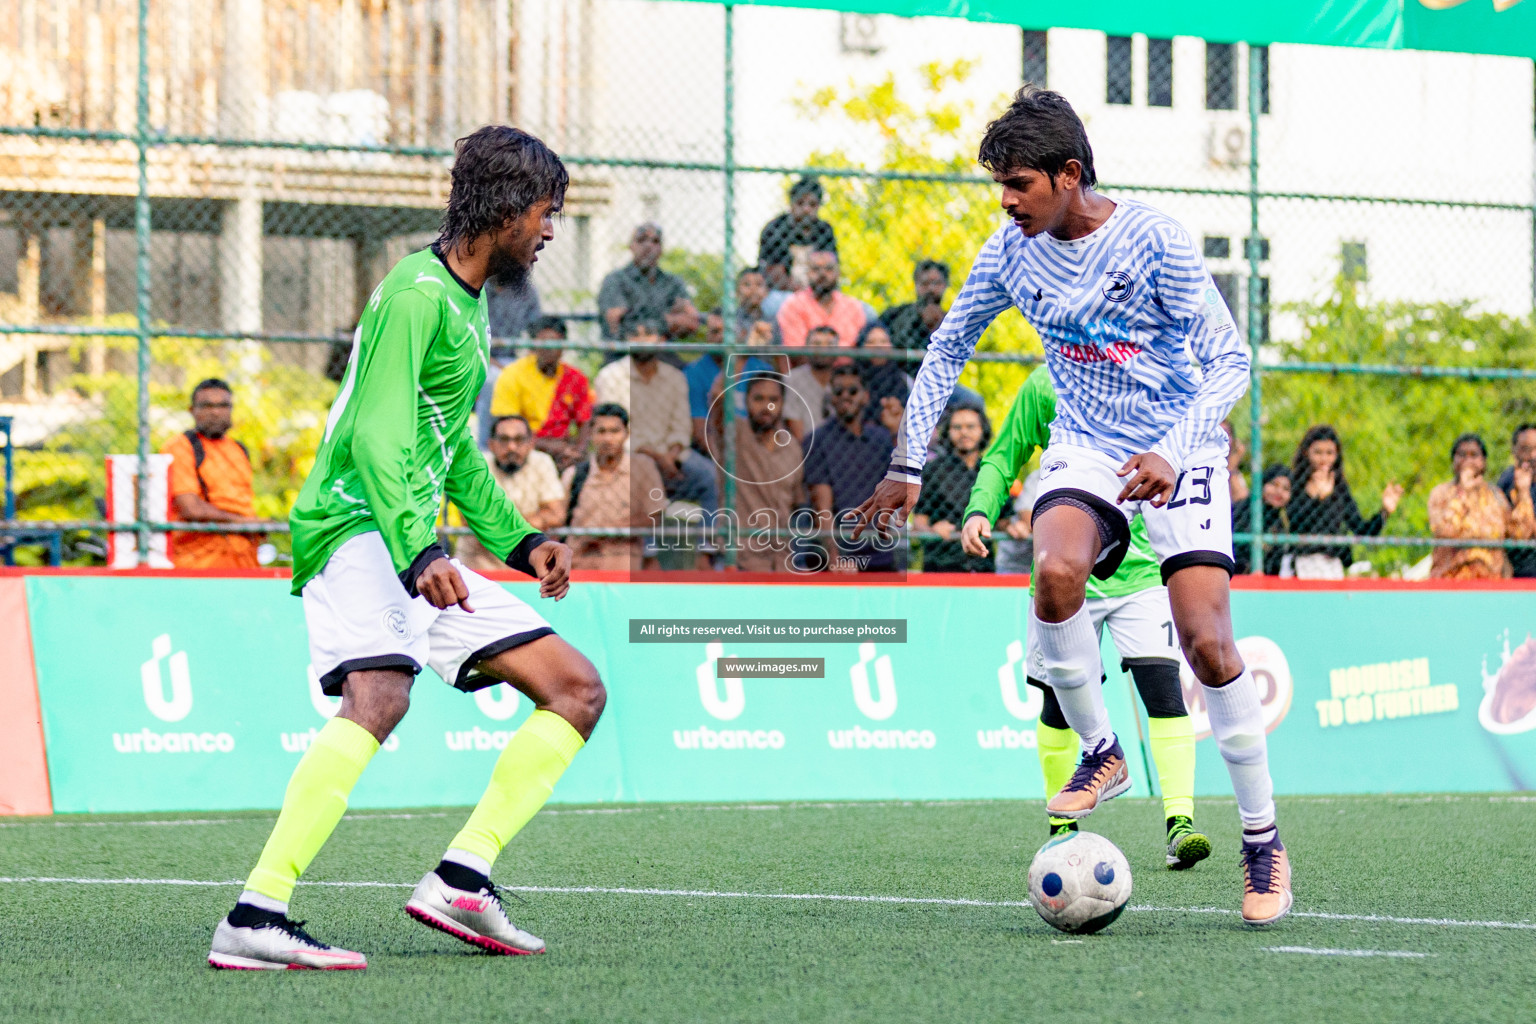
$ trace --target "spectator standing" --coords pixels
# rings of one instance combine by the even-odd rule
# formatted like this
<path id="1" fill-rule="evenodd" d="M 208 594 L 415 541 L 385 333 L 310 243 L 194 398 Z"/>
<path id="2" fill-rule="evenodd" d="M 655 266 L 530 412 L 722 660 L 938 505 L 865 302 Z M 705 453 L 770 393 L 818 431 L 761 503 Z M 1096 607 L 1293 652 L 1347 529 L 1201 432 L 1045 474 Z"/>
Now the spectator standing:
<path id="1" fill-rule="evenodd" d="M 1515 482 L 1515 473 L 1523 466 L 1529 474 L 1536 470 L 1536 424 L 1523 423 L 1514 430 L 1511 440 L 1512 465 L 1504 469 L 1497 480 L 1496 486 L 1505 496 L 1512 507 L 1519 503 L 1520 497 Z M 1506 552 L 1514 577 L 1521 578 L 1536 577 L 1536 549 L 1511 549 Z M 1536 500 L 1536 484 L 1526 488 L 1526 494 Z"/>
<path id="2" fill-rule="evenodd" d="M 858 369 L 850 364 L 832 369 L 830 393 L 833 415 L 818 426 L 814 436 L 803 443 L 805 480 L 820 530 L 833 532 L 822 540 L 832 571 L 894 571 L 897 563 L 888 538 L 882 541 L 874 531 L 857 541 L 848 540 L 853 518 L 847 515 L 871 496 L 877 483 L 884 477 L 894 445 L 893 435 L 878 423 L 864 419 L 869 397 Z"/>
<path id="3" fill-rule="evenodd" d="M 1457 438 L 1452 447 L 1452 479 L 1433 487 L 1428 500 L 1429 523 L 1434 537 L 1452 539 L 1529 539 L 1536 535 L 1536 513 L 1532 504 L 1533 471 L 1526 463 L 1516 464 L 1511 478 L 1516 499 L 1513 505 L 1503 492 L 1486 481 L 1487 451 L 1479 434 L 1467 433 Z M 1431 577 L 1441 579 L 1499 579 L 1512 573 L 1504 550 L 1497 548 L 1463 548 L 1435 546 L 1431 559 Z"/>
<path id="4" fill-rule="evenodd" d="M 709 514 L 718 510 L 718 486 L 713 462 L 691 447 L 692 435 L 688 382 L 683 372 L 657 358 L 662 328 L 658 321 L 641 318 L 626 321 L 625 340 L 642 347 L 601 369 L 593 385 L 598 404 L 616 404 L 626 409 L 632 450 L 651 457 L 660 471 L 668 498 L 695 502 Z"/>
<path id="5" fill-rule="evenodd" d="M 870 396 L 870 403 L 866 413 L 868 419 L 887 419 L 893 415 L 898 418 L 903 411 L 910 391 L 911 378 L 890 358 L 871 358 L 859 361 L 860 369 Z M 859 348 L 875 350 L 888 350 L 892 348 L 892 336 L 885 323 L 879 320 L 872 320 L 859 333 L 856 344 Z"/>
<path id="6" fill-rule="evenodd" d="M 172 521 L 207 523 L 243 523 L 255 521 L 253 467 L 244 444 L 227 436 L 232 424 L 233 397 L 231 387 L 222 379 L 210 378 L 199 382 L 191 393 L 190 409 L 195 427 L 171 439 L 160 451 L 172 457 L 169 475 Z M 259 567 L 257 552 L 263 535 L 244 533 L 177 532 L 170 539 L 172 561 L 177 568 L 246 569 Z"/>
<path id="7" fill-rule="evenodd" d="M 835 232 L 830 224 L 818 217 L 824 194 L 823 188 L 816 178 L 807 176 L 801 178 L 790 187 L 790 210 L 774 218 L 765 225 L 760 235 L 758 266 L 763 269 L 768 285 L 775 290 L 793 292 L 806 284 L 806 261 L 809 253 L 819 251 L 838 252 Z"/>
<path id="8" fill-rule="evenodd" d="M 644 319 L 663 322 L 666 326 L 662 333 L 667 337 L 685 337 L 698 329 L 699 319 L 683 279 L 663 270 L 658 265 L 663 251 L 661 227 L 646 222 L 635 229 L 630 246 L 632 260 L 630 264 L 608 274 L 602 282 L 597 300 L 604 338 L 611 340 L 621 338 L 623 322 L 627 319 Z"/>
<path id="9" fill-rule="evenodd" d="M 830 350 L 835 349 L 838 343 L 836 331 L 829 327 L 818 327 L 807 333 L 806 344 L 811 351 L 806 362 L 792 369 L 787 376 L 786 415 L 788 427 L 797 439 L 804 442 L 814 435 L 816 426 L 830 414 L 828 395 L 833 371 L 837 358 Z"/>
<path id="10" fill-rule="evenodd" d="M 1387 518 L 1395 512 L 1403 491 L 1400 485 L 1390 482 L 1383 490 L 1380 511 L 1368 520 L 1363 518 L 1347 482 L 1342 444 L 1331 425 L 1315 425 L 1307 431 L 1297 449 L 1292 465 L 1291 479 L 1293 491 L 1287 510 L 1291 530 L 1296 533 L 1376 536 L 1381 533 Z M 1349 544 L 1336 545 L 1296 545 L 1293 549 L 1295 575 L 1300 578 L 1341 579 L 1353 560 Z"/>
<path id="11" fill-rule="evenodd" d="M 948 418 L 945 449 L 938 458 L 925 462 L 921 492 L 913 511 L 913 528 L 938 533 L 942 540 L 922 540 L 923 572 L 944 572 L 983 573 L 996 571 L 993 556 L 979 557 L 965 553 L 958 539 L 952 539 L 959 531 L 977 476 L 982 453 L 991 442 L 991 427 L 984 414 L 974 409 L 960 408 Z"/>
<path id="12" fill-rule="evenodd" d="M 942 302 L 950 281 L 950 271 L 948 265 L 931 259 L 916 263 L 914 274 L 915 301 L 889 308 L 882 318 L 889 327 L 893 345 L 898 348 L 926 349 L 931 332 L 938 327 L 947 311 Z"/>
<path id="13" fill-rule="evenodd" d="M 567 517 L 566 493 L 553 457 L 535 447 L 536 439 L 528 421 L 520 415 L 508 415 L 496 418 L 492 427 L 487 458 L 493 479 L 531 526 L 540 531 L 550 531 L 564 524 Z M 472 569 L 483 572 L 505 570 L 506 563 L 488 552 L 475 536 L 460 537 L 455 547 L 456 556 Z"/>
<path id="14" fill-rule="evenodd" d="M 533 431 L 535 447 L 552 457 L 561 468 L 571 465 L 585 454 L 589 438 L 594 392 L 584 373 L 562 360 L 562 350 L 554 348 L 539 348 L 532 351 L 502 371 L 491 400 L 491 418 L 514 416 L 522 418 Z M 533 337 L 540 341 L 563 341 L 568 337 L 565 322 L 558 317 L 545 317 L 533 323 Z"/>
<path id="15" fill-rule="evenodd" d="M 736 283 L 737 323 L 735 343 L 741 345 L 781 345 L 781 338 L 776 319 L 777 308 L 771 313 L 763 307 L 770 293 L 765 277 L 758 267 L 748 267 L 739 272 Z"/>
<path id="16" fill-rule="evenodd" d="M 1276 463 L 1267 468 L 1262 479 L 1261 501 L 1263 509 L 1263 532 L 1274 534 L 1292 533 L 1287 508 L 1292 496 L 1290 469 L 1282 464 Z M 1294 557 L 1289 546 L 1268 541 L 1264 545 L 1264 573 L 1270 575 L 1294 575 Z M 1250 532 L 1251 514 L 1250 491 L 1245 478 L 1241 502 L 1234 498 L 1232 518 L 1234 532 Z M 1251 542 L 1234 542 L 1235 573 L 1242 574 L 1250 572 Z"/>
<path id="17" fill-rule="evenodd" d="M 769 374 L 751 378 L 746 385 L 746 416 L 736 420 L 736 514 L 742 540 L 737 552 L 737 568 L 749 572 L 792 572 L 792 550 L 790 538 L 772 533 L 788 529 L 794 512 L 805 503 L 802 448 L 786 428 L 783 414 L 785 387 L 782 379 Z"/>
<path id="18" fill-rule="evenodd" d="M 829 326 L 836 331 L 841 347 L 853 347 L 868 318 L 864 304 L 838 289 L 840 271 L 837 254 L 833 251 L 819 250 L 810 255 L 808 262 L 808 286 L 797 292 L 780 307 L 776 318 L 784 345 L 794 347 L 805 346 L 808 332 L 814 327 Z"/>
<path id="19" fill-rule="evenodd" d="M 593 411 L 593 452 L 589 458 L 565 470 L 561 481 L 569 497 L 568 525 L 575 528 L 655 530 L 667 503 L 660 473 L 651 457 L 630 450 L 629 415 L 621 405 L 601 402 Z M 566 541 L 573 551 L 572 568 L 617 571 L 635 571 L 647 567 L 642 537 L 609 537 L 573 536 Z"/>

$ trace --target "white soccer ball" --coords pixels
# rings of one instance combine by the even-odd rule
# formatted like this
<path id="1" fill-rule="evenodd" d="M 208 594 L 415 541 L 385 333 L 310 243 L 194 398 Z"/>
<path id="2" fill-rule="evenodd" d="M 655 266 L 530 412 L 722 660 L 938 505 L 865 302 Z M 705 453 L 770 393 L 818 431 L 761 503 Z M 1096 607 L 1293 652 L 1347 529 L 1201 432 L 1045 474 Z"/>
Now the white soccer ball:
<path id="1" fill-rule="evenodd" d="M 1028 882 L 1032 903 L 1043 920 L 1058 930 L 1073 934 L 1089 934 L 1105 928 L 1121 914 L 1132 891 L 1132 878 L 1128 862 L 1123 854 L 1112 842 L 1100 835 L 1087 832 L 1071 832 L 1048 841 L 1037 853 L 1029 869 Z"/>

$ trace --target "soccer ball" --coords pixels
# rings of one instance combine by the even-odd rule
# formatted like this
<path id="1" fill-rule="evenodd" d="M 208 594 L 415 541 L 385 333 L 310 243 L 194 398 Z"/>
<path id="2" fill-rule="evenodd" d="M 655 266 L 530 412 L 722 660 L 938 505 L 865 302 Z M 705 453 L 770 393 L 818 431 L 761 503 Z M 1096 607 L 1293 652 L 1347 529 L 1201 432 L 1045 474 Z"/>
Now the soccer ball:
<path id="1" fill-rule="evenodd" d="M 1043 920 L 1058 930 L 1073 934 L 1090 934 L 1105 928 L 1121 914 L 1132 890 L 1131 873 L 1125 855 L 1111 842 L 1102 836 L 1087 832 L 1071 832 L 1048 841 L 1038 852 L 1029 868 L 1028 881 L 1032 903 Z"/>

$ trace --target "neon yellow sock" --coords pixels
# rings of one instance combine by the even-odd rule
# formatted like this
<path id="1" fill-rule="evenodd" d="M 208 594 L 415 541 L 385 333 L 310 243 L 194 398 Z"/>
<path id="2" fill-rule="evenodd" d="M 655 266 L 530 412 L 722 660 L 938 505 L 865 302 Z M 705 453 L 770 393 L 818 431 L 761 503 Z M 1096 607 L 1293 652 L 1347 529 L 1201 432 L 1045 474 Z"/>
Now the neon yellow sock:
<path id="1" fill-rule="evenodd" d="M 380 745 L 366 729 L 351 720 L 334 717 L 322 728 L 297 765 L 287 787 L 280 815 L 245 888 L 286 904 L 297 881 L 330 836 L 346 808 L 349 794 Z"/>
<path id="2" fill-rule="evenodd" d="M 1150 745 L 1163 797 L 1166 818 L 1179 815 L 1193 816 L 1193 797 L 1195 762 L 1195 744 L 1192 720 L 1187 716 L 1172 718 L 1148 718 Z"/>
<path id="3" fill-rule="evenodd" d="M 1067 783 L 1076 767 L 1080 748 L 1080 744 L 1075 733 L 1068 729 L 1058 729 L 1036 721 L 1037 752 L 1044 780 L 1046 799 L 1050 799 Z M 1050 818 L 1052 825 L 1062 824 L 1071 819 Z"/>
<path id="4" fill-rule="evenodd" d="M 535 710 L 509 741 L 498 759 L 486 791 L 463 828 L 450 844 L 450 849 L 464 851 L 493 864 L 502 850 L 549 798 L 555 785 L 584 743 L 579 733 L 559 715 L 543 710 Z"/>

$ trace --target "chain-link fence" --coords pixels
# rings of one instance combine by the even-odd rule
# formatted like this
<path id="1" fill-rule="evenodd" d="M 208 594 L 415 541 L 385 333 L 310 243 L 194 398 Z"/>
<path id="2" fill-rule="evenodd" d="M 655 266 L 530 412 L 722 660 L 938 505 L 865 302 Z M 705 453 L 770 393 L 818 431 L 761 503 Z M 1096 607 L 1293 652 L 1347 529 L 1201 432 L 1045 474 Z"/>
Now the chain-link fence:
<path id="1" fill-rule="evenodd" d="M 190 450 L 192 385 L 216 377 L 231 387 L 233 428 L 254 470 L 253 494 L 228 517 L 180 523 L 169 556 L 196 548 L 192 533 L 262 535 L 286 559 L 286 517 L 314 457 L 360 309 L 392 264 L 436 237 L 455 139 L 485 122 L 513 122 L 550 142 L 573 171 L 566 208 L 527 293 L 489 286 L 495 349 L 475 428 L 503 480 L 547 529 L 567 532 L 593 567 L 1028 571 L 1028 466 L 1022 467 L 985 559 L 961 553 L 956 541 L 977 459 L 1042 349 L 1032 329 L 1011 311 L 990 328 L 936 439 L 915 530 L 888 552 L 829 538 L 838 514 L 866 498 L 908 393 L 920 351 L 1000 217 L 995 188 L 973 161 L 980 130 L 1022 80 L 1061 90 L 1086 120 L 1104 194 L 1149 201 L 1186 224 L 1257 355 L 1251 399 L 1233 413 L 1242 450 L 1234 522 L 1249 565 L 1282 574 L 1502 575 L 1505 548 L 1521 573 L 1536 572 L 1516 462 L 1536 463 L 1532 400 L 1536 258 L 1532 63 L 1509 58 L 1246 44 L 658 0 L 220 0 L 0 0 L 0 347 L 0 425 L 8 441 L 4 558 L 101 562 L 111 519 L 147 552 L 171 528 L 153 502 L 155 462 L 106 459 Z M 618 448 L 590 407 L 618 403 L 631 421 Z M 1483 435 L 1487 466 L 1478 473 L 1451 446 L 1463 432 Z M 569 369 L 590 388 L 580 416 L 555 415 L 551 396 L 578 393 Z M 191 486 L 212 506 L 223 499 L 172 463 L 165 491 Z M 753 397 L 751 375 L 777 376 L 778 402 Z M 660 345 L 662 372 L 621 356 Z M 450 508 L 443 529 L 466 532 Z"/>

